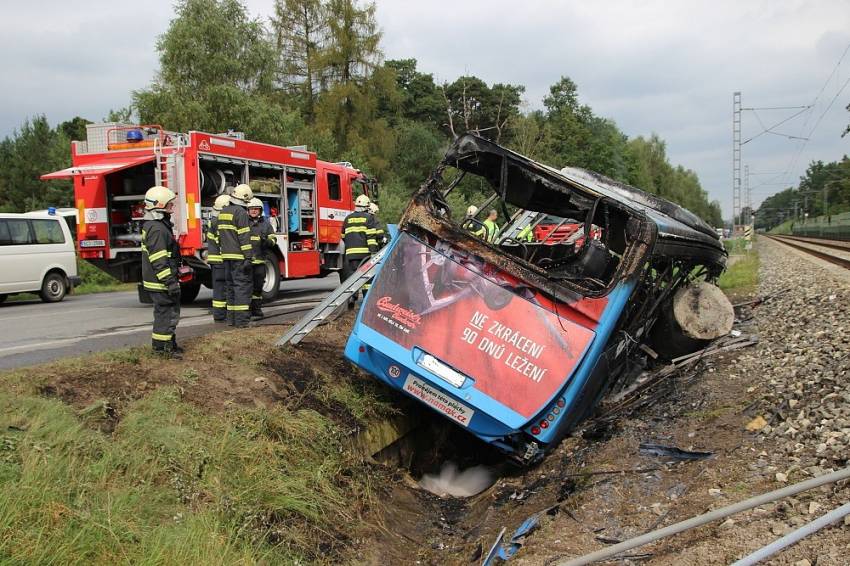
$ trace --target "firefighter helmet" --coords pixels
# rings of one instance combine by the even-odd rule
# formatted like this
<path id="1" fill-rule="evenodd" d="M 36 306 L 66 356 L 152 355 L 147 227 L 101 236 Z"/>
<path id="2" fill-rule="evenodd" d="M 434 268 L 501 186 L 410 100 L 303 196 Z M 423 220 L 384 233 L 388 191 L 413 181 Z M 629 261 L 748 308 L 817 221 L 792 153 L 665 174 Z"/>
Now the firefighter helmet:
<path id="1" fill-rule="evenodd" d="M 360 194 L 356 199 L 355 202 L 355 206 L 358 207 L 362 207 L 364 208 L 369 206 L 370 202 L 370 200 L 368 196 L 364 194 Z"/>
<path id="2" fill-rule="evenodd" d="M 467 208 L 466 215 L 469 217 L 473 217 L 478 214 L 478 209 L 475 205 L 471 205 Z"/>
<path id="3" fill-rule="evenodd" d="M 176 194 L 167 188 L 160 186 L 154 186 L 145 193 L 144 201 L 146 210 L 155 210 L 164 211 L 167 205 L 176 198 Z"/>
<path id="4" fill-rule="evenodd" d="M 258 198 L 254 197 L 249 201 L 248 206 L 248 208 L 263 208 L 263 204 L 261 200 Z"/>
<path id="5" fill-rule="evenodd" d="M 219 211 L 230 204 L 230 196 L 225 194 L 224 194 L 217 197 L 214 202 L 213 209 Z"/>
<path id="6" fill-rule="evenodd" d="M 379 210 L 379 208 L 377 204 L 373 202 L 369 202 L 369 212 L 374 215 L 374 214 L 378 214 Z"/>
<path id="7" fill-rule="evenodd" d="M 253 198 L 253 192 L 251 188 L 246 184 L 241 184 L 235 187 L 231 195 L 231 202 L 234 204 L 239 204 L 243 206 L 247 206 L 248 202 Z M 238 202 L 233 203 L 234 200 Z"/>

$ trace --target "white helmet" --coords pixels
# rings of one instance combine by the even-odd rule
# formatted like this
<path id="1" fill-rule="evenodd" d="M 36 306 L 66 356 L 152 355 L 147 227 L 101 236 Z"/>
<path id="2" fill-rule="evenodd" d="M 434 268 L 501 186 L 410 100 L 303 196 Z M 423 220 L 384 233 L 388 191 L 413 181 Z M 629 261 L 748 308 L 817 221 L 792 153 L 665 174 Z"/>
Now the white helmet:
<path id="1" fill-rule="evenodd" d="M 217 211 L 221 211 L 222 209 L 230 204 L 230 196 L 225 194 L 224 194 L 217 197 L 214 202 L 213 209 Z"/>
<path id="2" fill-rule="evenodd" d="M 370 200 L 368 196 L 363 193 L 356 198 L 355 202 L 355 206 L 365 208 L 369 206 Z"/>
<path id="3" fill-rule="evenodd" d="M 234 188 L 231 194 L 231 204 L 238 204 L 242 206 L 247 206 L 249 201 L 253 198 L 253 190 L 246 184 L 240 184 Z"/>
<path id="4" fill-rule="evenodd" d="M 168 188 L 161 186 L 154 186 L 146 191 L 144 200 L 145 206 L 145 210 L 149 210 L 164 211 L 168 203 L 172 201 L 176 198 L 176 194 Z"/>
<path id="5" fill-rule="evenodd" d="M 369 212 L 374 215 L 378 213 L 380 209 L 379 208 L 377 204 L 373 202 L 369 202 Z"/>
<path id="6" fill-rule="evenodd" d="M 263 208 L 263 204 L 261 200 L 258 198 L 254 197 L 253 196 L 248 203 L 247 207 L 250 208 Z"/>
<path id="7" fill-rule="evenodd" d="M 466 214 L 469 217 L 474 217 L 478 212 L 478 208 L 474 205 L 470 205 L 467 209 Z"/>

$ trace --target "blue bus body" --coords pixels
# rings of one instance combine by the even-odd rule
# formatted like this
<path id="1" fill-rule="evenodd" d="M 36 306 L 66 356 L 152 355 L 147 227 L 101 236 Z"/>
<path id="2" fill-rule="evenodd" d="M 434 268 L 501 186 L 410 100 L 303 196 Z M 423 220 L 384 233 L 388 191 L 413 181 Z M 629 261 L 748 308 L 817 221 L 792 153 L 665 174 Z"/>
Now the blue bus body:
<path id="1" fill-rule="evenodd" d="M 725 264 L 725 252 L 710 227 L 700 225 L 688 212 L 643 193 L 623 196 L 624 187 L 578 170 L 555 171 L 474 136 L 464 136 L 456 142 L 443 163 L 486 178 L 505 202 L 520 208 L 495 242 L 484 242 L 472 235 L 475 227 L 452 222 L 444 207 L 446 191 L 436 172 L 413 198 L 359 312 L 345 350 L 345 357 L 389 386 L 414 399 L 523 463 L 535 462 L 589 415 L 602 395 L 615 388 L 628 360 L 649 338 L 660 304 L 700 266 L 708 278 L 718 275 Z"/>

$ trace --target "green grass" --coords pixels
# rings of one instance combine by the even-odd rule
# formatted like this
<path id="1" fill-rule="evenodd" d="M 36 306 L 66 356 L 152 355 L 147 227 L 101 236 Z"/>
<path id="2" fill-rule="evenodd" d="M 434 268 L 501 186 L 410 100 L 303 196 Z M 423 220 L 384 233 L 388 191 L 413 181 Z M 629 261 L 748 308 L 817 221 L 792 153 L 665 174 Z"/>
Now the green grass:
<path id="1" fill-rule="evenodd" d="M 128 291 L 136 289 L 136 284 L 132 283 L 123 283 L 108 274 L 93 266 L 90 262 L 82 260 L 77 260 L 78 274 L 81 278 L 83 283 L 74 289 L 74 294 L 87 294 L 104 292 L 123 291 Z"/>
<path id="2" fill-rule="evenodd" d="M 718 281 L 718 286 L 725 291 L 734 291 L 738 294 L 755 293 L 758 283 L 759 257 L 756 251 L 752 250 L 731 265 L 721 276 Z"/>
<path id="3" fill-rule="evenodd" d="M 774 234 L 791 234 L 791 226 L 795 223 L 795 219 L 790 219 L 776 226 L 769 231 L 769 233 Z M 800 222 L 797 219 L 796 222 Z"/>
<path id="4" fill-rule="evenodd" d="M 281 405 L 266 409 L 233 408 L 222 413 L 208 414 L 182 399 L 182 387 L 165 385 L 126 407 L 112 434 L 101 433 L 92 421 L 104 416 L 105 400 L 78 411 L 60 401 L 33 395 L 36 385 L 27 381 L 26 370 L 0 374 L 0 563 L 171 564 L 291 564 L 322 561 L 322 551 L 342 545 L 360 520 L 358 513 L 371 496 L 370 476 L 360 458 L 347 451 L 345 431 L 329 419 L 309 409 L 290 411 Z M 343 399 L 365 414 L 370 400 L 341 385 L 328 390 L 329 398 Z M 98 357 L 88 370 L 99 371 L 97 364 L 145 362 L 138 351 L 132 350 Z M 200 375 L 188 367 L 178 374 L 180 382 L 194 382 Z"/>
<path id="5" fill-rule="evenodd" d="M 743 238 L 731 238 L 729 239 L 724 239 L 723 244 L 727 251 L 730 255 L 735 254 L 740 254 L 747 253 L 746 246 L 749 243 Z"/>

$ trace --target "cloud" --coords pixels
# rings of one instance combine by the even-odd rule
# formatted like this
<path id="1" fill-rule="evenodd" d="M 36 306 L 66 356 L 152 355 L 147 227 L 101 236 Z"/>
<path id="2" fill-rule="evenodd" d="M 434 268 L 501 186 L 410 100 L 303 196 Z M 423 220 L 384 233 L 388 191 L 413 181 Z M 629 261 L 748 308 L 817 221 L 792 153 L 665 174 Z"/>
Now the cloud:
<path id="1" fill-rule="evenodd" d="M 433 73 L 438 81 L 451 81 L 461 74 L 474 74 L 489 82 L 523 84 L 530 108 L 540 108 L 550 85 L 566 74 L 578 84 L 580 99 L 598 114 L 614 120 L 629 137 L 657 133 L 666 140 L 671 161 L 697 171 L 703 185 L 731 213 L 731 127 L 732 91 L 742 90 L 744 106 L 793 106 L 812 103 L 850 40 L 850 11 L 843 0 L 802 1 L 660 1 L 554 2 L 543 0 L 433 0 L 429 2 L 378 0 L 377 18 L 383 32 L 382 47 L 387 58 L 417 58 L 420 71 Z M 174 14 L 171 0 L 141 3 L 91 0 L 83 5 L 56 0 L 33 0 L 4 7 L 5 33 L 0 37 L 1 69 L 7 87 L 0 95 L 0 136 L 8 134 L 28 116 L 44 112 L 53 123 L 79 115 L 94 119 L 130 102 L 130 91 L 149 85 L 158 65 L 154 44 Z M 850 140 L 839 137 L 850 116 L 844 109 L 850 99 L 850 86 L 824 115 L 827 105 L 850 75 L 850 54 L 811 110 L 780 129 L 795 135 L 808 133 L 823 113 L 812 140 L 799 152 L 802 143 L 765 135 L 744 147 L 743 158 L 753 171 L 787 171 L 780 181 L 794 184 L 811 159 L 837 160 L 847 151 Z M 272 13 L 273 0 L 245 0 L 252 15 L 265 18 Z M 757 134 L 761 129 L 753 112 L 743 115 L 744 138 Z M 789 113 L 762 111 L 757 115 L 768 125 L 787 117 Z M 771 188 L 779 190 L 782 186 L 763 185 L 753 196 L 760 201 Z"/>

